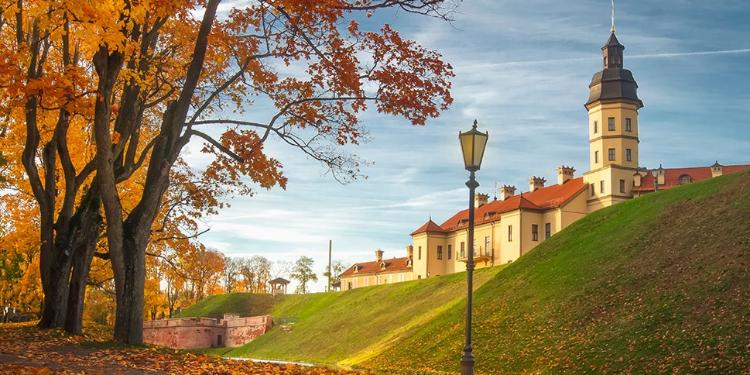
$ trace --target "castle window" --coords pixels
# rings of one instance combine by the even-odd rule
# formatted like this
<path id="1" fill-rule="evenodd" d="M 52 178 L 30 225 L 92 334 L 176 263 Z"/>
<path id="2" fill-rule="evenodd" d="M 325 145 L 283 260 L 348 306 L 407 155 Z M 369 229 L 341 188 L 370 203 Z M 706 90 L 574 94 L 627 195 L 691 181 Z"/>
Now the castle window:
<path id="1" fill-rule="evenodd" d="M 609 117 L 608 120 L 608 130 L 610 131 L 614 131 L 616 130 L 615 125 L 615 118 L 613 117 Z"/>
<path id="2" fill-rule="evenodd" d="M 533 223 L 531 228 L 532 230 L 532 240 L 534 241 L 538 241 L 538 225 Z"/>
<path id="3" fill-rule="evenodd" d="M 549 239 L 551 236 L 551 223 L 545 223 L 545 239 Z"/>
<path id="4" fill-rule="evenodd" d="M 458 256 L 462 259 L 466 257 L 465 252 L 465 244 L 466 243 L 462 242 L 460 244 L 460 256 Z"/>
<path id="5" fill-rule="evenodd" d="M 619 181 L 620 193 L 625 193 L 625 181 L 624 179 L 620 179 Z"/>
<path id="6" fill-rule="evenodd" d="M 615 148 L 609 148 L 608 151 L 608 160 L 611 161 L 615 161 L 616 159 L 616 152 Z"/>
<path id="7" fill-rule="evenodd" d="M 595 188 L 594 184 L 591 184 L 590 187 L 590 195 L 593 196 L 595 195 Z"/>
<path id="8" fill-rule="evenodd" d="M 600 193 L 604 193 L 605 186 L 604 181 L 605 180 L 601 180 L 600 183 Z"/>
<path id="9" fill-rule="evenodd" d="M 599 152 L 597 151 L 595 151 L 594 156 L 594 161 L 595 163 L 599 163 Z"/>
<path id="10" fill-rule="evenodd" d="M 594 121 L 594 126 L 593 131 L 595 134 L 598 133 L 598 121 Z"/>
<path id="11" fill-rule="evenodd" d="M 442 260 L 443 258 L 443 247 L 441 246 L 437 246 L 437 258 L 438 260 Z"/>
<path id="12" fill-rule="evenodd" d="M 418 249 L 418 260 L 421 260 L 421 246 L 419 246 Z"/>
<path id="13" fill-rule="evenodd" d="M 512 225 L 508 225 L 508 242 L 512 242 Z"/>
<path id="14" fill-rule="evenodd" d="M 447 259 L 452 259 L 452 245 L 449 244 L 447 248 Z"/>
<path id="15" fill-rule="evenodd" d="M 627 150 L 626 148 L 626 160 L 628 161 L 632 161 L 632 150 L 628 148 Z"/>
<path id="16" fill-rule="evenodd" d="M 679 183 L 682 184 L 688 184 L 692 182 L 692 179 L 690 175 L 684 174 L 679 177 Z"/>
<path id="17" fill-rule="evenodd" d="M 625 130 L 628 132 L 632 132 L 632 122 L 631 118 L 626 118 L 625 121 Z"/>

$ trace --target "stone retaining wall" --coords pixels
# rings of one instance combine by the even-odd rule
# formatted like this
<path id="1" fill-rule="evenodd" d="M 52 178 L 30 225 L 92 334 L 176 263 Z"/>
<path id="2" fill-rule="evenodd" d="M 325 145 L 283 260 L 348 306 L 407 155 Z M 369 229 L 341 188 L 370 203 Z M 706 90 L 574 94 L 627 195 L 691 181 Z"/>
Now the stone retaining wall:
<path id="1" fill-rule="evenodd" d="M 235 347 L 243 345 L 265 333 L 273 324 L 271 316 L 241 317 L 227 315 L 223 319 L 201 318 L 183 318 L 148 321 L 144 322 L 144 342 L 155 345 L 179 349 L 192 349 L 214 347 Z"/>

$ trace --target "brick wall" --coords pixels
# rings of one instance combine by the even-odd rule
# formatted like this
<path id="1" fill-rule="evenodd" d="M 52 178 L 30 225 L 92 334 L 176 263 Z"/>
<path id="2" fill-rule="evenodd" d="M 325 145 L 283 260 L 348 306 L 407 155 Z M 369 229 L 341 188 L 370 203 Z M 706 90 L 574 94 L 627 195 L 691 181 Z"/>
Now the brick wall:
<path id="1" fill-rule="evenodd" d="M 272 327 L 272 320 L 270 316 L 259 316 L 257 317 L 250 317 L 229 319 L 225 320 L 226 330 L 226 347 L 235 347 L 240 346 L 262 335 Z"/>
<path id="2" fill-rule="evenodd" d="M 191 349 L 213 347 L 233 347 L 240 346 L 252 340 L 265 333 L 272 325 L 272 318 L 268 316 L 248 317 L 242 318 L 234 316 L 228 316 L 223 319 L 199 318 L 188 318 L 170 319 L 144 322 L 144 342 L 155 345 L 179 349 Z"/>

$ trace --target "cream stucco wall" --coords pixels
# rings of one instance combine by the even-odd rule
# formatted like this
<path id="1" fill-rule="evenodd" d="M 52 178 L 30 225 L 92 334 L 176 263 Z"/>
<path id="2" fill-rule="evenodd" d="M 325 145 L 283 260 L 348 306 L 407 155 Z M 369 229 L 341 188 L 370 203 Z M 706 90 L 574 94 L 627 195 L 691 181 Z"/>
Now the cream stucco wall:
<path id="1" fill-rule="evenodd" d="M 341 286 L 342 290 L 347 290 L 371 286 L 390 284 L 400 282 L 409 281 L 414 278 L 414 273 L 410 270 L 405 270 L 403 271 L 384 272 L 373 274 L 374 273 L 346 276 L 342 276 L 341 281 Z"/>

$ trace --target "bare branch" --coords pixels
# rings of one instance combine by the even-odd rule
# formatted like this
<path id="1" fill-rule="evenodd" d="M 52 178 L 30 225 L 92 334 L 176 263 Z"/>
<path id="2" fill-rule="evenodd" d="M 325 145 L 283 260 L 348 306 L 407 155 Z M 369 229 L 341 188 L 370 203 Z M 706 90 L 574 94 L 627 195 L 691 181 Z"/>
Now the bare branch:
<path id="1" fill-rule="evenodd" d="M 224 153 L 231 157 L 231 158 L 240 163 L 245 163 L 244 159 L 211 137 L 207 134 L 196 130 L 190 130 L 186 135 L 195 135 L 200 137 L 207 141 L 212 145 L 216 147 Z"/>

